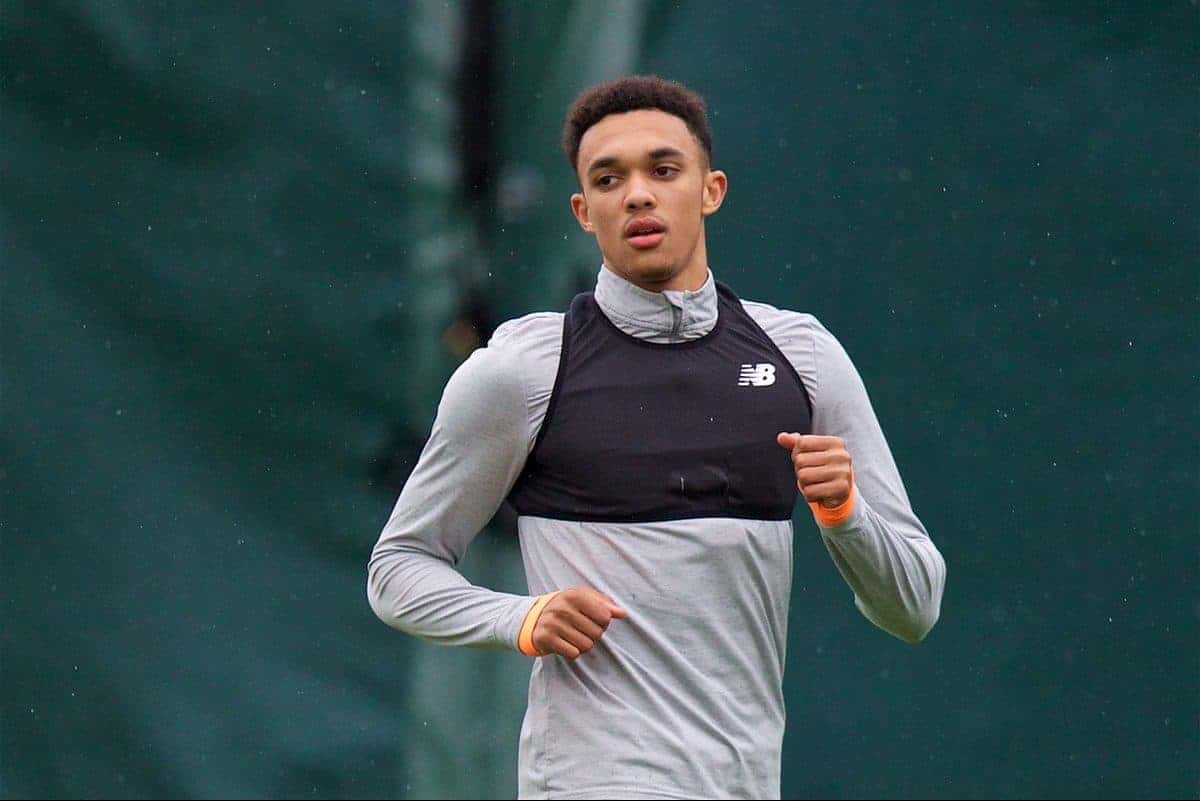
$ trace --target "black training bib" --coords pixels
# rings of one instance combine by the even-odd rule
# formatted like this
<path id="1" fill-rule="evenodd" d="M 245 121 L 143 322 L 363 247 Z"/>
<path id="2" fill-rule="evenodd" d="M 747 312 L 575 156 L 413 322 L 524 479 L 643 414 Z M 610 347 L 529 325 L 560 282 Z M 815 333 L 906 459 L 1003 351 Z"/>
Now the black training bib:
<path id="1" fill-rule="evenodd" d="M 731 289 L 717 281 L 718 318 L 713 330 L 701 338 L 677 344 L 654 344 L 626 334 L 612 324 L 589 292 L 576 296 L 565 316 L 561 360 L 546 417 L 522 474 L 508 498 L 519 514 L 567 520 L 607 522 L 645 522 L 703 517 L 724 517 L 790 520 L 797 492 L 789 454 L 775 442 L 778 431 L 809 433 L 811 424 L 810 403 L 801 381 L 778 347 L 746 312 Z"/>

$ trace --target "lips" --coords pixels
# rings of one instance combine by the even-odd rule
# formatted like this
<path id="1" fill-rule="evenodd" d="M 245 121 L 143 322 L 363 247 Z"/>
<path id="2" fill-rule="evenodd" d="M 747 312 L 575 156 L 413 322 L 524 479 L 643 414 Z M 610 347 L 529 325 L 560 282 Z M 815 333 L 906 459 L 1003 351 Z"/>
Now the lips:
<path id="1" fill-rule="evenodd" d="M 639 249 L 645 249 L 657 246 L 665 237 L 666 227 L 663 222 L 653 217 L 642 217 L 630 221 L 625 227 L 624 232 L 626 239 L 632 247 Z"/>

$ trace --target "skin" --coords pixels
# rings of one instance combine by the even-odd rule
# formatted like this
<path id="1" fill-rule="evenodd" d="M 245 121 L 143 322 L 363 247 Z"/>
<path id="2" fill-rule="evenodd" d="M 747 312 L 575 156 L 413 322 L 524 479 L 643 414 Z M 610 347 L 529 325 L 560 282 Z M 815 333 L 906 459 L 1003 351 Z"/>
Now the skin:
<path id="1" fill-rule="evenodd" d="M 853 467 L 851 457 L 842 438 L 834 436 L 808 435 L 781 432 L 777 437 L 778 444 L 790 451 L 799 491 L 808 503 L 817 503 L 826 508 L 836 508 L 849 499 L 853 485 Z"/>
<path id="2" fill-rule="evenodd" d="M 556 654 L 572 660 L 591 650 L 601 637 L 612 620 L 626 617 L 627 613 L 608 596 L 590 587 L 582 586 L 563 590 L 543 608 L 531 636 L 534 647 L 543 655 Z"/>
<path id="3" fill-rule="evenodd" d="M 581 139 L 576 167 L 581 190 L 570 197 L 572 211 L 583 230 L 595 236 L 606 268 L 647 291 L 697 290 L 707 281 L 708 267 L 703 221 L 719 209 L 727 192 L 727 177 L 722 171 L 710 169 L 706 153 L 681 118 L 653 108 L 606 116 L 586 131 Z M 632 220 L 651 216 L 667 226 L 663 242 L 647 250 L 633 247 L 626 236 L 626 225 Z"/>
<path id="4" fill-rule="evenodd" d="M 605 116 L 582 135 L 576 167 L 581 189 L 570 198 L 572 212 L 583 230 L 595 236 L 607 269 L 647 291 L 698 290 L 708 278 L 704 220 L 720 208 L 729 185 L 725 173 L 710 168 L 707 154 L 681 118 L 652 108 Z M 544 656 L 554 654 L 573 661 L 592 649 L 605 633 L 612 620 L 627 618 L 627 612 L 608 596 L 590 587 L 581 586 L 563 590 L 543 607 L 531 634 L 534 647 Z M 807 501 L 832 508 L 848 499 L 853 481 L 849 454 L 840 438 L 781 432 L 776 441 L 791 452 L 798 488 Z M 637 248 L 629 240 L 627 224 L 650 217 L 663 225 L 666 234 L 652 247 Z"/>

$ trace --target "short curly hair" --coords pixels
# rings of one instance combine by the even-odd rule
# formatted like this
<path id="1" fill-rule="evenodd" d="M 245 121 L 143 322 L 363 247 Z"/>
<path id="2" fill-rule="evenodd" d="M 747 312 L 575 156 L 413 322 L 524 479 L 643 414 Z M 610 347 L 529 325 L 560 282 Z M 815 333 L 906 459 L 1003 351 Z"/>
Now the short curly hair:
<path id="1" fill-rule="evenodd" d="M 680 83 L 651 75 L 645 76 L 636 75 L 622 77 L 598 84 L 583 91 L 575 100 L 567 113 L 563 131 L 562 146 L 573 170 L 577 169 L 577 164 L 580 141 L 587 130 L 606 116 L 643 109 L 657 109 L 681 118 L 701 145 L 710 163 L 712 158 L 712 135 L 707 121 L 705 101 L 700 95 Z"/>

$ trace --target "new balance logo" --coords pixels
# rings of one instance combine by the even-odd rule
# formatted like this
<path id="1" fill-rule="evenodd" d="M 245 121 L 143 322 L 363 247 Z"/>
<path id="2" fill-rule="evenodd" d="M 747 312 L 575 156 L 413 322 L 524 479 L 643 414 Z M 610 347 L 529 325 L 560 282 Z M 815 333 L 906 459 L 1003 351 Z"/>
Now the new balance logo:
<path id="1" fill-rule="evenodd" d="M 740 370 L 738 386 L 771 386 L 775 381 L 775 366 L 768 363 L 742 364 Z"/>

